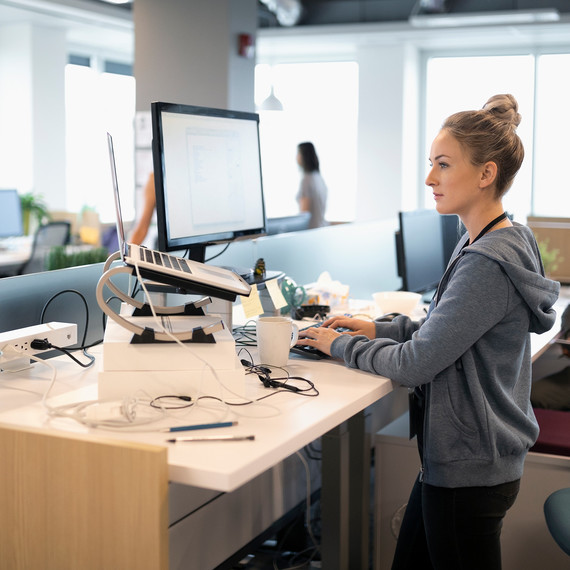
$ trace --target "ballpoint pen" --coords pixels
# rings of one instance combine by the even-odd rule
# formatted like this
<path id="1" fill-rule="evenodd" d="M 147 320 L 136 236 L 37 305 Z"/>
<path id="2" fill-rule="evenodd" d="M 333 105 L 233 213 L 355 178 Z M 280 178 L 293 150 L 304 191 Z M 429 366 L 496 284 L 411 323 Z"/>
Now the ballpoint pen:
<path id="1" fill-rule="evenodd" d="M 226 422 L 222 422 L 203 424 L 199 424 L 182 426 L 178 426 L 165 429 L 161 431 L 167 432 L 171 432 L 188 431 L 195 430 L 216 428 L 229 427 L 237 425 L 238 421 L 230 421 Z"/>
<path id="2" fill-rule="evenodd" d="M 180 437 L 166 440 L 171 443 L 196 442 L 221 441 L 237 441 L 254 440 L 256 436 L 252 435 L 247 436 L 225 435 L 219 436 L 198 436 Z"/>

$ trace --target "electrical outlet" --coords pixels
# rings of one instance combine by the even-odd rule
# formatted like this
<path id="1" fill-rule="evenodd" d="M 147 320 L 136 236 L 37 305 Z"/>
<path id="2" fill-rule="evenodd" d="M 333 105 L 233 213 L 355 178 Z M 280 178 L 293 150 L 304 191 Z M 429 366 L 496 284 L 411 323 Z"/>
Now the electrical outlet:
<path id="1" fill-rule="evenodd" d="M 33 340 L 45 340 L 51 344 L 60 347 L 71 346 L 77 342 L 77 325 L 73 323 L 51 322 L 45 324 L 32 326 L 14 330 L 3 333 L 0 333 L 0 365 L 6 362 L 20 359 L 46 351 L 46 349 L 38 349 L 32 348 L 31 344 Z"/>

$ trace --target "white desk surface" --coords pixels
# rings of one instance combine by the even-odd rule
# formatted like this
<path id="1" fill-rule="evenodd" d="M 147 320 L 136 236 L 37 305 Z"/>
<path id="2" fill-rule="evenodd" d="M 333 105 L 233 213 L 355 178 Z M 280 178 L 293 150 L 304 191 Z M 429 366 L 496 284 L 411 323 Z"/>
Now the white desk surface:
<path id="1" fill-rule="evenodd" d="M 41 401 L 53 374 L 48 367 L 37 363 L 23 373 L 0 373 L 0 424 L 41 428 L 49 432 L 92 435 L 107 439 L 140 442 L 168 447 L 169 479 L 174 482 L 221 491 L 232 491 L 383 397 L 392 390 L 392 382 L 385 378 L 348 368 L 342 363 L 330 360 L 315 361 L 301 358 L 290 358 L 288 368 L 290 374 L 305 377 L 314 382 L 320 393 L 319 397 L 311 398 L 287 392 L 278 394 L 253 405 L 227 408 L 207 401 L 184 412 L 176 412 L 176 418 L 168 417 L 150 425 L 119 431 L 88 428 L 70 419 L 49 419 Z M 97 372 L 100 366 L 101 347 L 95 347 L 91 352 L 100 357 L 92 369 L 82 369 L 65 356 L 50 360 L 57 368 L 57 380 L 50 394 L 50 404 L 56 405 L 97 399 Z M 166 443 L 166 439 L 182 435 L 212 434 L 255 435 L 255 441 L 219 442 Z M 157 430 L 170 425 L 197 424 L 237 419 L 238 426 L 196 432 L 162 433 Z M 533 354 L 541 354 L 560 330 L 560 314 L 569 302 L 566 288 L 558 306 L 558 320 L 552 330 L 539 337 L 533 334 Z M 255 375 L 246 376 L 246 395 L 253 399 L 268 394 L 270 389 L 264 387 Z M 202 392 L 216 395 L 216 387 L 210 387 Z"/>
<path id="2" fill-rule="evenodd" d="M 8 238 L 0 239 L 0 268 L 3 272 L 8 271 L 16 270 L 30 258 L 33 236 L 21 236 L 23 237 Z"/>
<path id="3" fill-rule="evenodd" d="M 169 477 L 171 481 L 221 491 L 231 491 L 255 477 L 373 403 L 392 390 L 392 382 L 382 377 L 347 368 L 341 363 L 332 361 L 316 361 L 292 358 L 288 369 L 291 375 L 303 376 L 313 381 L 321 394 L 314 398 L 300 396 L 288 391 L 271 397 L 253 405 L 228 408 L 207 402 L 184 413 L 176 412 L 176 421 L 166 418 L 147 426 L 119 431 L 88 428 L 70 419 L 49 419 L 40 400 L 51 381 L 52 371 L 47 367 L 36 362 L 29 370 L 15 374 L 0 373 L 0 424 L 40 428 L 49 432 L 62 430 L 75 434 L 91 434 L 106 439 L 141 442 L 168 447 Z M 81 369 L 65 356 L 50 360 L 57 368 L 57 380 L 51 393 L 50 404 L 55 405 L 97 399 L 97 370 Z M 199 442 L 167 444 L 166 439 L 176 436 L 199 435 L 255 435 L 255 441 L 219 442 Z M 197 424 L 237 419 L 238 426 L 215 429 L 174 433 L 161 433 L 156 430 L 169 425 Z M 253 398 L 267 395 L 271 389 L 265 388 L 255 375 L 246 376 L 247 395 Z M 91 350 L 93 354 L 100 353 L 99 348 Z M 216 394 L 215 387 L 209 393 Z"/>

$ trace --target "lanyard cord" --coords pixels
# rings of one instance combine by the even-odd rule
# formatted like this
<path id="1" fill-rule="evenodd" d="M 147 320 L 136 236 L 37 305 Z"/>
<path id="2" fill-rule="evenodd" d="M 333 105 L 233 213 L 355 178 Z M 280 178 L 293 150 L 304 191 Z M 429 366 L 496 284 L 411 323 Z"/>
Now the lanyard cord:
<path id="1" fill-rule="evenodd" d="M 473 244 L 489 231 L 492 228 L 507 217 L 507 213 L 503 212 L 502 214 L 498 216 L 486 225 L 470 244 L 468 239 L 462 246 L 461 250 L 467 246 Z M 434 298 L 438 304 L 442 292 L 441 287 L 441 280 L 436 290 Z M 457 261 L 459 258 L 459 253 L 445 271 L 444 276 L 446 275 L 451 268 Z"/>
<path id="2" fill-rule="evenodd" d="M 507 213 L 504 212 L 498 216 L 486 225 L 472 242 L 470 244 L 467 240 L 464 246 L 468 244 L 470 245 L 474 243 L 478 240 L 496 225 L 507 217 Z"/>

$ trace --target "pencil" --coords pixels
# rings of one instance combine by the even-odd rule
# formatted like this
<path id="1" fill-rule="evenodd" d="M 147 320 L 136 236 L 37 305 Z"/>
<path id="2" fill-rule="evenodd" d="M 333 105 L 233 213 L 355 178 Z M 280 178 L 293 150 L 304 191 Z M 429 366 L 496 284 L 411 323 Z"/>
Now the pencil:
<path id="1" fill-rule="evenodd" d="M 174 432 L 195 430 L 216 428 L 229 427 L 237 425 L 238 421 L 229 421 L 227 422 L 221 422 L 204 424 L 200 424 L 181 426 L 174 427 L 168 428 L 161 431 L 170 432 Z"/>
<path id="2" fill-rule="evenodd" d="M 167 442 L 172 443 L 196 442 L 219 441 L 236 441 L 255 440 L 255 435 L 243 436 L 228 435 L 222 436 L 208 436 L 186 437 L 181 437 L 172 439 L 168 439 Z"/>

